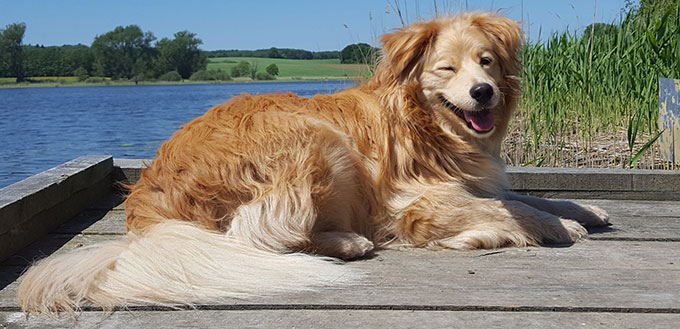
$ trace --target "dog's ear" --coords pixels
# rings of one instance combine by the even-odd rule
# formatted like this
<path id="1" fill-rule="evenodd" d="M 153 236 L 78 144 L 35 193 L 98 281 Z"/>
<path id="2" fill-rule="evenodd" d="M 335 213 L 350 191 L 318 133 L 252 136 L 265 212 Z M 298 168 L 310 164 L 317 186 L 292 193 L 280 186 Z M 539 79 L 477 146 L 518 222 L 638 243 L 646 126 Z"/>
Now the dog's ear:
<path id="1" fill-rule="evenodd" d="M 381 37 L 383 44 L 383 61 L 387 61 L 390 65 L 393 75 L 401 82 L 414 79 L 416 69 L 419 65 L 421 59 L 427 53 L 434 43 L 438 29 L 436 24 L 432 22 L 423 22 L 419 23 L 415 23 L 408 27 L 401 29 L 394 33 L 386 34 Z"/>
<path id="2" fill-rule="evenodd" d="M 518 75 L 519 67 L 518 52 L 524 41 L 524 35 L 518 22 L 507 18 L 497 14 L 489 13 L 481 13 L 472 16 L 471 23 L 481 30 L 494 45 L 494 50 L 502 62 L 501 67 L 505 70 L 507 75 Z"/>

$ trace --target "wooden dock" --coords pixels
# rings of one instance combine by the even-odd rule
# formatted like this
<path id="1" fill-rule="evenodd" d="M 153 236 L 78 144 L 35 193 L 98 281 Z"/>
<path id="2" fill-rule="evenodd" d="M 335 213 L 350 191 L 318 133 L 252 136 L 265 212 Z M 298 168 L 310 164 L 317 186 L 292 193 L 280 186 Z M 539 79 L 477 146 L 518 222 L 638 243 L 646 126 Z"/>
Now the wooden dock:
<path id="1" fill-rule="evenodd" d="M 98 200 L 27 247 L 23 248 L 0 264 L 0 328 L 147 328 L 154 327 L 201 328 L 218 327 L 241 328 L 465 328 L 488 327 L 517 328 L 680 328 L 680 200 L 624 200 L 607 198 L 603 191 L 591 193 L 600 199 L 575 199 L 580 203 L 597 205 L 610 212 L 612 226 L 591 231 L 589 238 L 570 246 L 467 251 L 381 250 L 371 258 L 345 264 L 368 274 L 365 280 L 349 287 L 232 301 L 218 305 L 201 305 L 191 310 L 176 310 L 148 307 L 131 307 L 106 316 L 95 309 L 86 309 L 75 321 L 67 317 L 55 318 L 41 316 L 26 318 L 16 305 L 15 298 L 18 277 L 32 260 L 54 253 L 60 253 L 100 241 L 119 238 L 124 232 L 124 213 L 121 194 L 111 190 Z M 540 184 L 518 178 L 525 171 L 514 169 L 513 184 L 524 184 L 537 191 Z M 552 181 L 541 194 L 561 195 Z M 134 169 L 124 169 L 117 174 L 135 175 Z M 588 194 L 580 190 L 579 198 Z M 563 175 L 574 175 L 569 170 Z"/>

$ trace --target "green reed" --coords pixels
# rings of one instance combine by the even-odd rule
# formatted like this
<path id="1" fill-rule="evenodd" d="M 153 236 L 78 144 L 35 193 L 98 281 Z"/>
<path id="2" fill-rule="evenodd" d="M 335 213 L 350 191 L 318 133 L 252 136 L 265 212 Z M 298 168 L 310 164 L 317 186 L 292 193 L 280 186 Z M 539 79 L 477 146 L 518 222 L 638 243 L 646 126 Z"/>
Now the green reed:
<path id="1" fill-rule="evenodd" d="M 589 29 L 582 34 L 571 33 L 553 34 L 546 43 L 528 43 L 522 50 L 523 68 L 522 85 L 523 91 L 518 112 L 504 145 L 504 155 L 508 163 L 516 165 L 530 164 L 535 165 L 591 167 L 629 167 L 666 168 L 670 165 L 661 162 L 654 142 L 658 136 L 658 77 L 680 78 L 680 0 L 668 5 L 660 15 L 637 15 L 632 10 L 621 18 L 621 23 L 593 31 Z"/>

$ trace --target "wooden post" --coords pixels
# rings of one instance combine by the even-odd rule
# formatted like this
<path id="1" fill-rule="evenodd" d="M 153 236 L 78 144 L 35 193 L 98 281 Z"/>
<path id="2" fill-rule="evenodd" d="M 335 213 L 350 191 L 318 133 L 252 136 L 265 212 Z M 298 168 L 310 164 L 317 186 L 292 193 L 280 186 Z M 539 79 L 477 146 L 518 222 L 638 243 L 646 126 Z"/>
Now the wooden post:
<path id="1" fill-rule="evenodd" d="M 659 128 L 664 130 L 663 134 L 659 137 L 659 142 L 662 160 L 680 164 L 680 80 L 675 79 L 659 78 L 660 88 L 660 99 L 659 122 Z"/>

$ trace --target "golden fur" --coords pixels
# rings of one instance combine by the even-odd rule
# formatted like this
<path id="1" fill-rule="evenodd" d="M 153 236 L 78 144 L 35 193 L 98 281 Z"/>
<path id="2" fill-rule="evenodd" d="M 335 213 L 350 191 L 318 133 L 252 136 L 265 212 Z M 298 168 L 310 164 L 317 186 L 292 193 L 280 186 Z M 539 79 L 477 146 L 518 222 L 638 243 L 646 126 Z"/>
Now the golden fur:
<path id="1" fill-rule="evenodd" d="M 587 234 L 582 225 L 606 225 L 609 217 L 601 209 L 519 195 L 507 191 L 507 182 L 499 155 L 501 142 L 518 98 L 519 89 L 517 52 L 523 40 L 519 24 L 494 13 L 471 13 L 419 23 L 383 36 L 383 56 L 373 77 L 363 86 L 330 95 L 300 98 L 290 93 L 258 96 L 241 95 L 189 123 L 160 148 L 156 159 L 132 188 L 126 202 L 128 235 L 156 241 L 161 227 L 190 231 L 185 238 L 173 238 L 177 248 L 198 245 L 201 239 L 216 239 L 216 232 L 236 243 L 279 254 L 301 252 L 350 259 L 365 255 L 376 247 L 395 243 L 418 247 L 464 249 L 572 243 Z M 190 296 L 167 292 L 141 298 L 128 297 L 122 285 L 106 289 L 118 261 L 114 254 L 105 268 L 88 269 L 96 279 L 86 287 L 74 288 L 67 283 L 50 283 L 69 291 L 70 297 L 53 297 L 36 278 L 66 262 L 63 258 L 41 263 L 27 274 L 19 292 L 19 304 L 27 311 L 69 310 L 87 300 L 108 307 L 130 302 L 185 303 L 204 302 L 209 294 L 197 293 Z M 189 222 L 207 234 L 192 230 L 177 220 Z M 196 286 L 206 279 L 195 279 Z"/>

